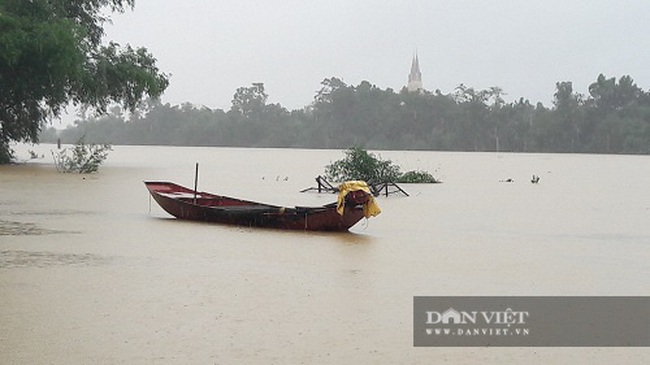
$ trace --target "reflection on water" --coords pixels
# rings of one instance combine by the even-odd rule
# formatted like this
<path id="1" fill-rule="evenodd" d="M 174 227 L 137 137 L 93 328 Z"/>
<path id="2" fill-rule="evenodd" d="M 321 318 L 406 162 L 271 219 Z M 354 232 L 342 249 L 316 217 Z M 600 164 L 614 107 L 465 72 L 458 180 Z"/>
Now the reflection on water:
<path id="1" fill-rule="evenodd" d="M 358 245 L 369 244 L 374 241 L 373 237 L 363 233 L 363 230 L 355 232 L 332 232 L 328 234 L 326 232 L 324 236 L 331 240 L 349 245 Z M 363 220 L 357 225 L 362 225 L 364 224 Z"/>
<path id="2" fill-rule="evenodd" d="M 355 225 L 350 233 L 290 232 L 174 220 L 151 201 L 142 180 L 168 180 L 192 187 L 195 163 L 200 161 L 199 189 L 284 206 L 316 206 L 336 200 L 331 194 L 300 194 L 329 163 L 344 156 L 341 151 L 116 146 L 97 175 L 58 174 L 48 161 L 0 168 L 0 363 L 127 364 L 169 363 L 174 364 L 220 363 L 429 364 L 434 358 L 456 364 L 489 363 L 642 363 L 650 354 L 647 349 L 467 348 L 414 349 L 412 345 L 412 299 L 414 295 L 650 295 L 650 257 L 650 156 L 537 155 L 382 151 L 382 158 L 393 160 L 407 170 L 437 170 L 443 185 L 403 185 L 411 197 L 378 198 L 383 214 Z M 28 147 L 48 156 L 51 146 Z M 539 184 L 530 184 L 531 175 L 542 176 Z M 514 183 L 498 182 L 511 177 Z"/>
<path id="3" fill-rule="evenodd" d="M 277 239 L 291 241 L 302 241 L 316 239 L 325 239 L 331 242 L 338 242 L 347 245 L 367 244 L 372 243 L 374 239 L 371 235 L 365 234 L 368 224 L 368 219 L 364 218 L 357 225 L 353 231 L 343 232 L 313 231 L 285 230 L 279 230 L 274 228 L 230 226 L 220 226 L 213 223 L 196 221 L 191 221 L 179 220 L 171 216 L 151 216 L 152 219 L 169 225 L 174 224 L 187 229 L 196 228 L 220 230 L 233 230 L 241 233 L 255 235 L 269 235 Z"/>

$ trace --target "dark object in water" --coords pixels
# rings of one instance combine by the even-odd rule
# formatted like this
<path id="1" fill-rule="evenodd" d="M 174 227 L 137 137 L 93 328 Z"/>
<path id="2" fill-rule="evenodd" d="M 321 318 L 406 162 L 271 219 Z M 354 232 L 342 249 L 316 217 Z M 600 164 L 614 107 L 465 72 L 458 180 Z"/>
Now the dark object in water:
<path id="1" fill-rule="evenodd" d="M 320 175 L 319 175 L 315 178 L 316 184 L 317 182 L 317 187 L 312 187 L 301 190 L 300 192 L 303 192 L 316 191 L 319 193 L 325 192 L 330 193 L 334 193 L 338 192 L 338 189 L 329 183 L 326 178 Z"/>
<path id="2" fill-rule="evenodd" d="M 365 217 L 377 215 L 380 211 L 371 195 L 362 187 L 357 189 L 355 185 L 348 185 L 342 184 L 340 189 L 339 202 L 316 207 L 284 207 L 272 205 L 192 190 L 171 182 L 155 181 L 144 181 L 145 185 L 154 199 L 166 212 L 179 219 L 227 224 L 252 227 L 263 227 L 294 230 L 327 231 L 346 231 Z"/>
<path id="3" fill-rule="evenodd" d="M 369 183 L 368 185 L 369 191 L 373 196 L 377 197 L 381 195 L 387 196 L 390 194 L 402 194 L 406 196 L 410 195 L 398 185 L 393 182 L 384 182 L 375 184 Z M 315 179 L 318 187 L 312 187 L 301 190 L 300 192 L 305 192 L 316 191 L 319 193 L 335 193 L 339 192 L 339 188 L 333 186 L 325 177 L 318 175 Z"/>

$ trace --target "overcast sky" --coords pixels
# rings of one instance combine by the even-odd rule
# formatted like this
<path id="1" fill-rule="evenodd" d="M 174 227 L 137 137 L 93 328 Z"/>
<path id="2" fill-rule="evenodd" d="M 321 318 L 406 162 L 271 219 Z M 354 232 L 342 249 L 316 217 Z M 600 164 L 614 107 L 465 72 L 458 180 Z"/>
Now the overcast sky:
<path id="1" fill-rule="evenodd" d="M 603 72 L 607 77 L 630 75 L 643 90 L 650 89 L 650 0 L 545 0 L 541 1 L 489 0 L 474 1 L 450 0 L 393 1 L 343 0 L 312 1 L 302 0 L 255 1 L 251 0 L 136 0 L 135 10 L 112 15 L 113 25 L 106 25 L 107 39 L 148 48 L 158 60 L 159 67 L 171 76 L 170 85 L 162 99 L 165 103 L 177 104 L 188 102 L 213 108 L 229 109 L 236 88 L 263 81 L 270 101 L 291 109 L 298 109 L 310 104 L 323 79 L 335 76 L 352 86 L 366 80 L 382 89 L 391 88 L 398 92 L 406 83 L 413 55 L 417 50 L 425 89 L 450 93 L 461 83 L 480 90 L 499 85 L 506 93 L 506 101 L 524 98 L 550 106 L 557 81 L 572 81 L 576 92 L 587 94 L 587 87 Z"/>

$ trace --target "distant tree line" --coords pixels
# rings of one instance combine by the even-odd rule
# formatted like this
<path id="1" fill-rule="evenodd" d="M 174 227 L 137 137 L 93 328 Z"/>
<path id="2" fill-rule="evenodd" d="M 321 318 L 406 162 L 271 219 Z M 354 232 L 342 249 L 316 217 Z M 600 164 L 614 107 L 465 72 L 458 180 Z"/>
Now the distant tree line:
<path id="1" fill-rule="evenodd" d="M 536 152 L 619 153 L 650 154 L 650 92 L 640 89 L 630 76 L 608 78 L 602 74 L 589 86 L 588 95 L 576 93 L 570 81 L 557 82 L 551 108 L 539 103 L 533 105 L 523 98 L 506 104 L 503 90 L 497 86 L 482 91 L 461 84 L 452 93 L 395 91 L 389 88 L 383 91 L 365 80 L 354 87 L 335 77 L 324 79 L 311 104 L 300 110 L 290 111 L 278 104 L 270 104 L 262 82 L 236 89 L 230 110 L 211 109 L 190 104 L 172 105 L 150 100 L 132 113 L 125 113 L 118 107 L 109 110 L 108 115 L 80 120 L 63 131 L 48 128 L 41 136 L 41 141 L 72 143 L 84 135 L 88 141 L 96 143 L 156 145 L 276 147 L 326 148 L 344 149 L 353 146 L 375 149 Z"/>

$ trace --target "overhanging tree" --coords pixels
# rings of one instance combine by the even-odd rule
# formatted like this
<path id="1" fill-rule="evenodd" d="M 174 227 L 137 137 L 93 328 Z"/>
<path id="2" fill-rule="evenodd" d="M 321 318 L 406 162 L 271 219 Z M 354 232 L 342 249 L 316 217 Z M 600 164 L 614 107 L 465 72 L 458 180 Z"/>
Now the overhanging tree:
<path id="1" fill-rule="evenodd" d="M 160 71 L 156 65 L 156 59 L 144 48 L 133 48 L 129 45 L 123 46 L 113 42 L 103 45 L 104 25 L 111 20 L 104 13 L 116 12 L 120 13 L 134 6 L 135 0 L 0 0 L 0 163 L 9 163 L 12 153 L 9 145 L 12 141 L 37 143 L 40 130 L 53 118 L 58 117 L 63 109 L 70 103 L 74 105 L 104 113 L 109 105 L 117 103 L 132 111 L 145 96 L 156 98 L 162 94 L 168 85 L 168 76 Z"/>

